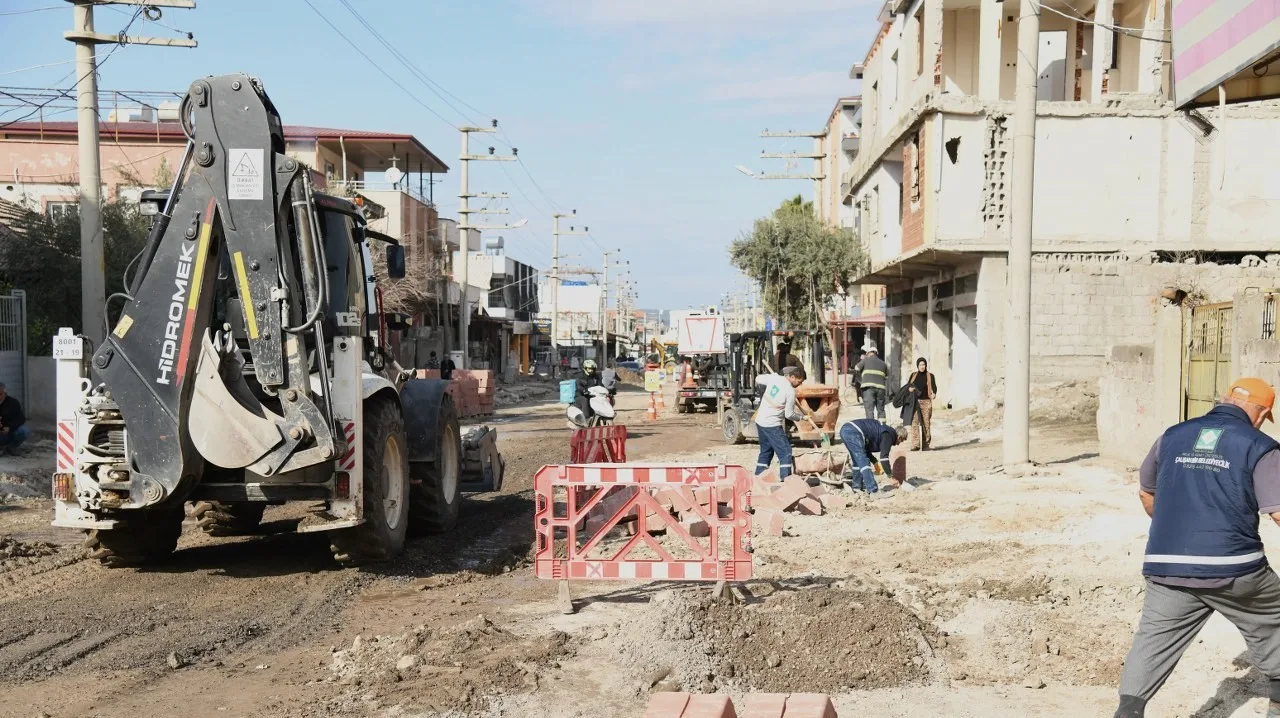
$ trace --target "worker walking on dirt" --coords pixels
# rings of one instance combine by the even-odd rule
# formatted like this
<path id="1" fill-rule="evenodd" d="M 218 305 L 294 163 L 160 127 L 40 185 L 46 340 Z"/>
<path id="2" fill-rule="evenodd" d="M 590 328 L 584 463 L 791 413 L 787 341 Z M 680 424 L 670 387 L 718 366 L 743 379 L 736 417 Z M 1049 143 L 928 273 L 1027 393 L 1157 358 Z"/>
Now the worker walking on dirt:
<path id="1" fill-rule="evenodd" d="M 879 356 L 876 346 L 871 342 L 863 348 L 868 353 L 854 366 L 854 373 L 862 398 L 866 419 L 886 418 L 885 408 L 887 365 Z"/>
<path id="2" fill-rule="evenodd" d="M 851 420 L 841 427 L 839 434 L 842 442 L 850 454 L 853 473 L 848 487 L 852 490 L 862 490 L 871 495 L 877 494 L 880 490 L 875 479 L 871 456 L 875 453 L 886 476 L 892 476 L 892 470 L 890 453 L 893 447 L 905 441 L 907 437 L 907 429 L 903 427 L 893 428 L 873 418 Z"/>
<path id="3" fill-rule="evenodd" d="M 775 455 L 779 462 L 779 474 L 782 479 L 787 478 L 793 471 L 793 455 L 785 421 L 797 421 L 804 418 L 798 409 L 795 388 L 805 381 L 806 375 L 802 367 L 788 367 L 782 370 L 782 374 L 759 374 L 755 383 L 765 386 L 765 390 L 755 420 L 760 447 L 755 473 L 759 475 L 769 468 Z"/>
<path id="4" fill-rule="evenodd" d="M 1143 567 L 1147 586 L 1142 616 L 1120 679 L 1118 718 L 1142 718 L 1147 702 L 1156 694 L 1206 621 L 1216 611 L 1232 622 L 1244 637 L 1252 663 L 1270 680 L 1269 718 L 1280 718 L 1280 580 L 1267 563 L 1259 530 L 1259 513 L 1266 513 L 1280 525 L 1280 443 L 1258 430 L 1264 421 L 1272 419 L 1275 389 L 1260 378 L 1242 378 L 1233 383 L 1220 403 L 1206 415 L 1172 426 L 1156 441 L 1140 468 L 1140 501 L 1151 520 Z"/>

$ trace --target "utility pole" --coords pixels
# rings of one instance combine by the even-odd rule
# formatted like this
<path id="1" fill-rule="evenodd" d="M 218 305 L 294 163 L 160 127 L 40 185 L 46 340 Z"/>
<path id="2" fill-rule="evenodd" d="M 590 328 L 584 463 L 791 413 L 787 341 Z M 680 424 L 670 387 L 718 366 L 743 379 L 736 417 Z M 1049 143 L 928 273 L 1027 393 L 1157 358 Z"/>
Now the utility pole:
<path id="1" fill-rule="evenodd" d="M 1028 463 L 1029 459 L 1029 434 L 1031 267 L 1033 220 L 1035 142 L 1040 12 L 1037 0 L 1021 0 L 1018 29 L 1012 177 L 1012 228 L 1008 262 L 1009 310 L 1006 331 L 1006 354 L 1003 451 L 1004 465 L 1009 466 Z"/>
<path id="2" fill-rule="evenodd" d="M 99 127 L 96 47 L 103 44 L 136 44 L 175 47 L 196 47 L 195 40 L 127 36 L 122 33 L 108 34 L 95 32 L 93 9 L 95 5 L 126 5 L 141 6 L 138 12 L 148 13 L 150 19 L 159 19 L 160 7 L 192 9 L 196 6 L 193 0 L 71 0 L 73 7 L 74 30 L 64 32 L 64 39 L 75 43 L 79 170 L 79 211 L 81 242 L 82 332 L 98 346 L 103 342 L 106 329 L 105 298 L 105 271 L 101 209 L 101 169 Z"/>
<path id="3" fill-rule="evenodd" d="M 561 235 L 585 235 L 589 233 L 589 227 L 584 227 L 583 231 L 576 231 L 572 225 L 569 232 L 561 232 L 559 226 L 559 219 L 576 216 L 576 209 L 572 209 L 570 214 L 555 212 L 552 216 L 552 226 L 553 241 L 552 246 L 551 289 L 552 314 L 551 321 L 551 351 L 552 373 L 553 377 L 559 377 L 559 347 L 558 340 L 559 318 L 558 293 L 561 281 L 559 267 L 560 254 L 559 249 L 559 239 Z"/>
<path id="4" fill-rule="evenodd" d="M 787 173 L 756 173 L 740 165 L 736 168 L 741 172 L 758 180 L 811 180 L 814 184 L 814 196 L 813 207 L 816 217 L 823 218 L 822 200 L 823 196 L 822 187 L 826 179 L 821 161 L 827 156 L 823 150 L 823 140 L 826 136 L 826 131 L 770 131 L 765 129 L 759 137 L 777 139 L 813 138 L 814 148 L 811 153 L 795 152 L 761 152 L 760 158 L 793 160 L 808 159 L 813 160 L 813 171 L 809 174 Z"/>
<path id="5" fill-rule="evenodd" d="M 603 252 L 603 271 L 601 284 L 600 319 L 601 341 L 601 356 L 603 360 L 608 355 L 608 335 L 607 322 L 608 300 L 608 274 L 610 265 L 609 258 L 613 255 L 621 253 L 621 248 Z"/>
<path id="6" fill-rule="evenodd" d="M 467 369 L 469 345 L 468 336 L 470 310 L 469 295 L 469 230 L 509 229 L 524 225 L 525 219 L 513 225 L 493 226 L 471 225 L 470 214 L 497 213 L 493 210 L 470 210 L 469 198 L 480 195 L 469 193 L 469 161 L 517 161 L 518 149 L 512 147 L 512 156 L 495 155 L 494 147 L 488 147 L 488 155 L 471 155 L 469 149 L 469 138 L 471 133 L 482 133 L 491 134 L 497 132 L 498 121 L 494 119 L 489 128 L 465 126 L 459 128 L 461 135 L 460 169 L 459 222 L 460 266 L 454 269 L 460 291 L 458 327 L 458 345 L 461 351 L 461 361 L 457 369 Z"/>

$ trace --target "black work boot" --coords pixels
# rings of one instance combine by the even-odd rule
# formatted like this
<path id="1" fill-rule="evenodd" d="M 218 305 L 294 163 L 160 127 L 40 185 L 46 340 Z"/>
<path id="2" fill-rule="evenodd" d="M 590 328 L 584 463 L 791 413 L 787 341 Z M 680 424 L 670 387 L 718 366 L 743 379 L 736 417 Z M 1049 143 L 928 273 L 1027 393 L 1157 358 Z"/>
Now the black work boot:
<path id="1" fill-rule="evenodd" d="M 1146 700 L 1135 696 L 1121 695 L 1119 706 L 1114 714 L 1114 718 L 1144 718 Z"/>

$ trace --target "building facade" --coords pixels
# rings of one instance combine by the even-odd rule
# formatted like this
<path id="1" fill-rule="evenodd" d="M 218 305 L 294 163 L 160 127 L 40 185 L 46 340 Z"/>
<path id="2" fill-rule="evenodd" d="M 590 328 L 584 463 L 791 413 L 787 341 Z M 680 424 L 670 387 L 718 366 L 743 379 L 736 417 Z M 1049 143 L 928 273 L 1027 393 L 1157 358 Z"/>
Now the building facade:
<path id="1" fill-rule="evenodd" d="M 1274 171 L 1280 148 L 1266 140 L 1280 130 L 1280 108 L 1266 102 L 1189 115 L 1172 109 L 1167 36 L 1170 28 L 1167 2 L 1099 0 L 1090 4 L 1047 2 L 1042 17 L 1033 230 L 1033 383 L 1097 380 L 1108 348 L 1144 326 L 1159 297 L 1124 279 L 1128 263 L 1181 263 L 1191 258 L 1217 267 L 1247 262 L 1280 246 L 1280 184 Z M 1018 2 L 970 3 L 963 0 L 888 1 L 880 11 L 881 29 L 864 61 L 850 72 L 864 84 L 860 148 L 842 183 L 842 200 L 854 213 L 872 263 L 860 282 L 886 286 L 886 357 L 897 382 L 920 356 L 929 359 L 947 402 L 955 406 L 991 406 L 1002 400 L 1006 269 L 1010 230 L 1013 110 Z"/>

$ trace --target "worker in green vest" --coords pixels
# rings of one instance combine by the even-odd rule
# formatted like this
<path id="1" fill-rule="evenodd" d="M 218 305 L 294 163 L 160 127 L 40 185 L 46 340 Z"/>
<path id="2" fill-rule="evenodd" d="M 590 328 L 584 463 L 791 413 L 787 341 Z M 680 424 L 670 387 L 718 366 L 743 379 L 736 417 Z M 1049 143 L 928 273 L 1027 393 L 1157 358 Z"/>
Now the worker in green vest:
<path id="1" fill-rule="evenodd" d="M 863 348 L 866 354 L 854 367 L 854 375 L 862 397 L 866 419 L 882 419 L 886 418 L 885 409 L 887 373 L 887 364 L 879 357 L 876 345 L 869 341 Z"/>

